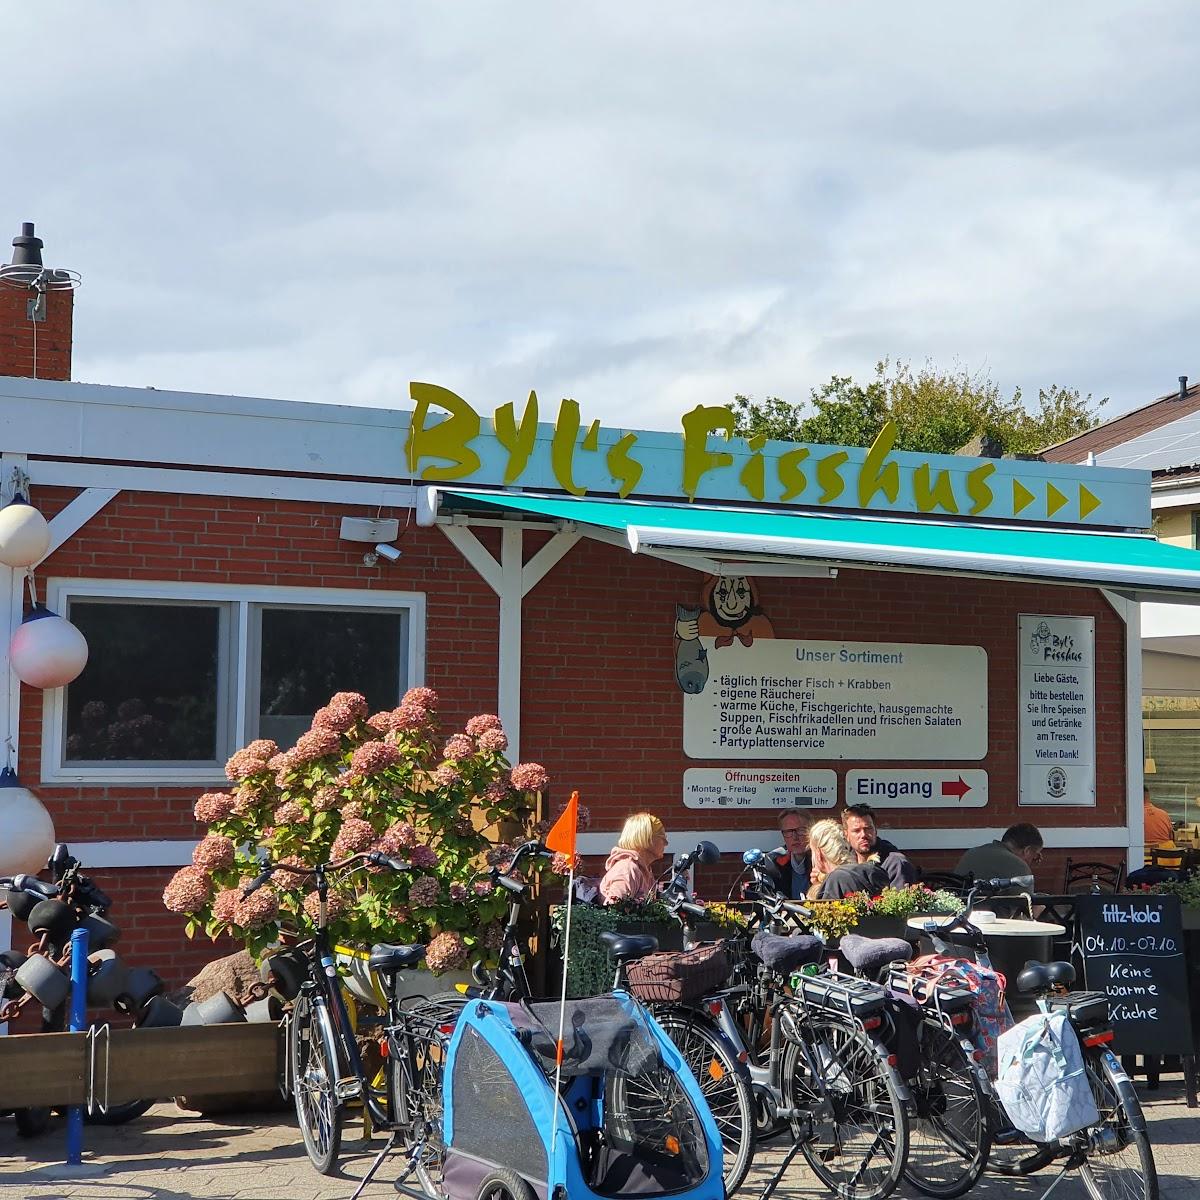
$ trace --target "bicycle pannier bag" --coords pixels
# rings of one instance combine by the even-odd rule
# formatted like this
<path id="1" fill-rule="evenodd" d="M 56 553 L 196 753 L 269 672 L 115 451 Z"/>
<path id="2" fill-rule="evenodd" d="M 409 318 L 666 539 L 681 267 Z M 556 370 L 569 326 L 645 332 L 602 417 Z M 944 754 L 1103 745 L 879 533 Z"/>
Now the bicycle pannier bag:
<path id="1" fill-rule="evenodd" d="M 688 951 L 654 953 L 628 964 L 627 977 L 630 992 L 644 1002 L 666 1002 L 687 1003 L 697 1000 L 723 983 L 730 973 L 728 959 L 722 943 L 709 943 Z"/>
<path id="2" fill-rule="evenodd" d="M 1013 1025 L 1013 1020 L 1005 998 L 1007 981 L 1002 973 L 965 958 L 948 955 L 933 954 L 919 957 L 908 964 L 909 972 L 936 984 L 966 989 L 974 995 L 974 1029 L 971 1036 L 977 1050 L 982 1051 L 989 1074 L 994 1077 L 997 1063 L 997 1038 Z"/>
<path id="3" fill-rule="evenodd" d="M 1083 1055 L 1077 1036 L 1064 1013 L 1037 1013 L 1000 1035 L 998 1043 L 998 1069 L 996 1091 L 1009 1118 L 1016 1127 L 1037 1142 L 1052 1142 L 1099 1122 L 1099 1115 L 1084 1066 Z"/>

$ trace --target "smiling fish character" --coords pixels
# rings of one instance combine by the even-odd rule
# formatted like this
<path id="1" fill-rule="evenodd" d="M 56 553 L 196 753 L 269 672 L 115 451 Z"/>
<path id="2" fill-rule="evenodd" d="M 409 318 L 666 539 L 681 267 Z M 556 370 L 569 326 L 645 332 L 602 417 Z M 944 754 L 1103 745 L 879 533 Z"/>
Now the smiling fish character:
<path id="1" fill-rule="evenodd" d="M 703 691 L 709 675 L 707 652 L 699 639 L 698 620 L 701 612 L 699 608 L 676 605 L 675 652 L 675 674 L 678 685 L 685 693 L 697 694 Z"/>

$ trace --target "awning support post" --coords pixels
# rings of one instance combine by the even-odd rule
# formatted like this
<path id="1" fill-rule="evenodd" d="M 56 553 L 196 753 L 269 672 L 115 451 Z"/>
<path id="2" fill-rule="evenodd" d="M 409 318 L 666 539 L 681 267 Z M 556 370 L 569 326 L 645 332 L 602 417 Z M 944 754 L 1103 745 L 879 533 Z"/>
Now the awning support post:
<path id="1" fill-rule="evenodd" d="M 1142 664 L 1141 609 L 1140 603 L 1103 588 L 1103 595 L 1124 625 L 1126 666 L 1125 677 L 1126 700 L 1125 713 L 1126 779 L 1126 823 L 1128 831 L 1127 872 L 1138 869 L 1145 860 L 1143 792 L 1145 786 L 1142 705 Z"/>

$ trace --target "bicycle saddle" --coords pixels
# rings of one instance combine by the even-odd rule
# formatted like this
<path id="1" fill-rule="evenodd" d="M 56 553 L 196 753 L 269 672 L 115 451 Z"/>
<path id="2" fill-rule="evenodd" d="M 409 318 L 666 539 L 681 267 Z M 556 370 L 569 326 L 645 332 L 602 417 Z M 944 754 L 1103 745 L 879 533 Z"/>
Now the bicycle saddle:
<path id="1" fill-rule="evenodd" d="M 902 939 L 890 938 L 870 938 L 858 935 L 846 934 L 840 939 L 839 946 L 840 951 L 855 972 L 869 979 L 877 979 L 879 974 L 885 967 L 894 962 L 907 962 L 912 958 L 912 945 Z"/>
<path id="2" fill-rule="evenodd" d="M 824 944 L 821 938 L 809 935 L 784 936 L 762 931 L 755 935 L 751 944 L 752 951 L 768 968 L 781 973 L 793 971 L 802 966 L 818 962 L 824 951 Z"/>
<path id="3" fill-rule="evenodd" d="M 381 943 L 372 946 L 368 964 L 370 969 L 382 975 L 392 975 L 401 970 L 413 967 L 425 957 L 425 946 L 420 944 L 391 944 Z"/>
<path id="4" fill-rule="evenodd" d="M 658 949 L 658 942 L 655 937 L 647 935 L 628 935 L 606 930 L 600 934 L 600 939 L 608 949 L 613 959 L 619 962 L 627 962 L 642 958 Z"/>
<path id="5" fill-rule="evenodd" d="M 1023 994 L 1046 991 L 1051 987 L 1050 973 L 1046 964 L 1038 962 L 1028 961 L 1016 977 L 1015 986 L 1017 992 Z"/>
<path id="6" fill-rule="evenodd" d="M 1049 981 L 1052 986 L 1068 989 L 1073 985 L 1076 979 L 1076 972 L 1074 966 L 1069 961 L 1057 961 L 1046 964 L 1047 973 Z"/>

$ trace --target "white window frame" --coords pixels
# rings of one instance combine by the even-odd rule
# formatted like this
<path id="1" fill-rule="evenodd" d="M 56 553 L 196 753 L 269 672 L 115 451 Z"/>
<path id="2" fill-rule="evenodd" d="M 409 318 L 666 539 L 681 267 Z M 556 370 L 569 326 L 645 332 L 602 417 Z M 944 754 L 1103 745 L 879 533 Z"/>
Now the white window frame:
<path id="1" fill-rule="evenodd" d="M 126 580 L 52 578 L 46 581 L 46 604 L 54 611 L 62 613 L 73 599 L 96 599 L 223 603 L 230 605 L 229 632 L 221 652 L 228 662 L 227 679 L 218 703 L 218 725 L 222 720 L 222 704 L 227 705 L 225 719 L 234 749 L 247 743 L 251 721 L 249 668 L 251 605 L 295 606 L 328 610 L 359 608 L 407 611 L 407 640 L 404 648 L 411 687 L 425 679 L 426 599 L 424 593 L 396 591 Z M 223 765 L 132 765 L 124 764 L 73 766 L 65 763 L 65 688 L 44 691 L 40 779 L 46 783 L 173 785 L 227 784 Z"/>

